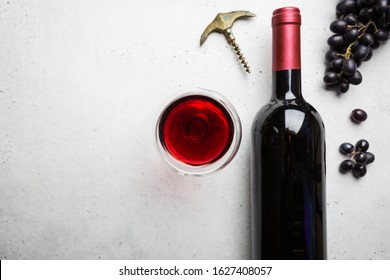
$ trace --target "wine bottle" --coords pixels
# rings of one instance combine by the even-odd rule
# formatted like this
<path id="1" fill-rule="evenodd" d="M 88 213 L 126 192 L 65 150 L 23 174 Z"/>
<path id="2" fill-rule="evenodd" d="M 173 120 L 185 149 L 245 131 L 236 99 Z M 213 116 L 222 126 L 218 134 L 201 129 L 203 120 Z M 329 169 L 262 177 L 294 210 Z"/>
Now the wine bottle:
<path id="1" fill-rule="evenodd" d="M 302 96 L 301 87 L 300 30 L 301 18 L 299 9 L 294 7 L 285 7 L 274 11 L 272 20 L 273 38 L 272 42 L 273 46 L 272 64 L 273 78 L 272 96 L 269 103 L 260 109 L 255 118 L 252 129 L 251 187 L 252 191 L 252 251 L 254 259 L 326 259 L 325 172 L 325 153 L 324 124 L 319 114 L 313 106 L 306 102 Z"/>

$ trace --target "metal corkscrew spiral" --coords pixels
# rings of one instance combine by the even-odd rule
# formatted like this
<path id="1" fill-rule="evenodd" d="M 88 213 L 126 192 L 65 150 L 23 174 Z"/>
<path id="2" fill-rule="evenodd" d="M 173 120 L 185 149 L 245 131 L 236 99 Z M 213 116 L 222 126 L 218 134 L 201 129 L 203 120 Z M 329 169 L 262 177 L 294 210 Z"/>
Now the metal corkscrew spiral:
<path id="1" fill-rule="evenodd" d="M 215 31 L 223 33 L 228 41 L 233 47 L 238 57 L 246 71 L 246 72 L 250 73 L 250 68 L 239 47 L 235 40 L 235 38 L 232 33 L 231 28 L 233 24 L 237 19 L 245 17 L 253 17 L 256 15 L 248 11 L 234 11 L 229 13 L 221 13 L 217 14 L 216 18 L 210 23 L 204 31 L 201 37 L 200 44 L 201 46 L 207 38 L 210 33 Z"/>
<path id="2" fill-rule="evenodd" d="M 238 44 L 236 42 L 234 38 L 230 43 L 234 48 L 235 51 L 239 59 L 244 67 L 246 71 L 246 72 L 250 73 L 250 67 L 247 62 L 240 49 Z"/>

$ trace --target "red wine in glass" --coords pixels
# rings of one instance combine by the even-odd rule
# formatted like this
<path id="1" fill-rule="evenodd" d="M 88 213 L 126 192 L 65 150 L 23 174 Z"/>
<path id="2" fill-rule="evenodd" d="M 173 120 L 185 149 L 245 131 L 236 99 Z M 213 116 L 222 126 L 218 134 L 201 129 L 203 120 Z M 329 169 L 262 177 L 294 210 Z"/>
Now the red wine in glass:
<path id="1" fill-rule="evenodd" d="M 241 136 L 241 129 L 237 114 L 229 103 L 216 93 L 193 92 L 180 96 L 169 104 L 164 110 L 159 119 L 157 127 L 157 133 L 159 146 L 163 154 L 174 167 L 186 173 L 197 174 L 211 172 L 225 165 L 236 153 Z"/>

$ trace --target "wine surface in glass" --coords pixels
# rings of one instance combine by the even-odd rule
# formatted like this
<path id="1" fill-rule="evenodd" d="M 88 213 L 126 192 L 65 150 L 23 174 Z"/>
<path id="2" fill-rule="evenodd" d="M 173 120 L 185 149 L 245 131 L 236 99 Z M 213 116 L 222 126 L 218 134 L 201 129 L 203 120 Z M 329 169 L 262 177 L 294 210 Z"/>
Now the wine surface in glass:
<path id="1" fill-rule="evenodd" d="M 160 141 L 166 150 L 176 159 L 186 164 L 196 166 L 204 165 L 212 163 L 221 158 L 228 150 L 232 143 L 234 132 L 233 122 L 226 109 L 217 101 L 206 96 L 198 95 L 191 95 L 179 99 L 172 103 L 164 112 L 162 116 L 159 128 Z"/>

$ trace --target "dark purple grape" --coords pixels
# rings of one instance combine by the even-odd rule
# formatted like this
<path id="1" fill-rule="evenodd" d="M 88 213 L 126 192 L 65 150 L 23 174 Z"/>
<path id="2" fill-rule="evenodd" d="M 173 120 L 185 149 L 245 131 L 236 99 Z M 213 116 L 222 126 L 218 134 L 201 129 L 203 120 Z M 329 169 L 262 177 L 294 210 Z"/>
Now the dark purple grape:
<path id="1" fill-rule="evenodd" d="M 363 0 L 363 3 L 367 6 L 372 5 L 378 0 Z"/>
<path id="2" fill-rule="evenodd" d="M 350 117 L 352 121 L 356 123 L 360 123 L 366 120 L 368 116 L 366 112 L 364 110 L 360 109 L 354 109 L 351 113 Z"/>
<path id="3" fill-rule="evenodd" d="M 344 174 L 352 170 L 355 165 L 353 161 L 349 160 L 345 160 L 342 162 L 341 163 L 339 167 L 339 171 Z"/>
<path id="4" fill-rule="evenodd" d="M 362 35 L 359 41 L 364 45 L 369 46 L 370 46 L 374 43 L 374 39 L 372 35 L 370 33 L 366 33 Z"/>
<path id="5" fill-rule="evenodd" d="M 353 14 L 349 14 L 344 17 L 344 21 L 346 21 L 348 25 L 355 25 L 357 22 L 357 17 Z"/>
<path id="6" fill-rule="evenodd" d="M 343 81 L 339 83 L 339 91 L 342 93 L 344 93 L 348 91 L 349 87 L 349 83 L 348 83 L 344 81 Z"/>
<path id="7" fill-rule="evenodd" d="M 343 64 L 345 59 L 342 57 L 337 57 L 330 62 L 330 66 L 337 72 L 340 72 L 342 69 Z"/>
<path id="8" fill-rule="evenodd" d="M 332 50 L 327 51 L 325 57 L 326 61 L 330 62 L 336 58 L 337 56 L 337 51 L 330 49 Z"/>
<path id="9" fill-rule="evenodd" d="M 380 44 L 378 41 L 374 41 L 374 42 L 371 47 L 374 51 L 376 49 L 379 48 Z"/>
<path id="10" fill-rule="evenodd" d="M 352 42 L 359 38 L 359 32 L 357 28 L 351 28 L 351 29 L 347 31 L 344 35 L 345 42 Z"/>
<path id="11" fill-rule="evenodd" d="M 366 6 L 370 6 L 374 4 L 376 0 L 357 0 L 357 7 L 360 9 Z"/>
<path id="12" fill-rule="evenodd" d="M 359 85 L 362 81 L 363 78 L 361 74 L 357 69 L 354 74 L 350 76 L 347 77 L 348 81 L 353 85 Z"/>
<path id="13" fill-rule="evenodd" d="M 357 68 L 361 66 L 362 62 L 363 61 L 359 59 L 355 59 L 355 63 L 356 61 Z"/>
<path id="14" fill-rule="evenodd" d="M 387 17 L 386 13 L 382 13 L 384 14 L 379 14 L 378 16 L 378 14 L 374 16 L 373 21 L 375 24 L 377 28 L 383 28 L 387 25 L 388 21 L 387 22 Z"/>
<path id="15" fill-rule="evenodd" d="M 350 58 L 344 61 L 342 70 L 345 75 L 349 76 L 353 75 L 357 68 L 357 66 L 356 61 Z"/>
<path id="16" fill-rule="evenodd" d="M 363 60 L 368 56 L 369 52 L 369 47 L 368 47 L 364 45 L 360 44 L 354 51 L 353 53 L 354 59 L 361 60 Z"/>
<path id="17" fill-rule="evenodd" d="M 344 36 L 339 34 L 335 34 L 330 37 L 329 37 L 327 42 L 329 46 L 333 49 L 338 51 L 342 51 L 344 47 Z"/>
<path id="18" fill-rule="evenodd" d="M 355 41 L 352 45 L 351 47 L 351 51 L 354 52 L 360 44 L 359 41 Z"/>
<path id="19" fill-rule="evenodd" d="M 373 54 L 373 49 L 369 47 L 368 46 L 369 50 L 368 54 L 363 60 L 361 60 L 365 62 L 370 60 L 372 58 Z"/>
<path id="20" fill-rule="evenodd" d="M 366 164 L 370 164 L 375 161 L 375 157 L 373 153 L 367 152 L 366 155 L 367 156 L 367 160 Z"/>
<path id="21" fill-rule="evenodd" d="M 338 82 L 338 77 L 336 73 L 332 71 L 327 72 L 324 76 L 323 81 L 328 85 L 332 85 Z"/>
<path id="22" fill-rule="evenodd" d="M 359 140 L 356 144 L 356 150 L 360 151 L 365 152 L 368 150 L 369 146 L 369 142 L 366 140 L 363 139 Z"/>
<path id="23" fill-rule="evenodd" d="M 366 175 L 367 171 L 366 166 L 363 164 L 355 164 L 355 165 L 352 170 L 353 174 L 356 178 L 364 177 Z"/>
<path id="24" fill-rule="evenodd" d="M 356 1 L 354 0 L 343 0 L 336 5 L 336 10 L 338 14 L 345 14 L 353 12 L 356 6 Z"/>
<path id="25" fill-rule="evenodd" d="M 376 4 L 375 9 L 376 13 L 380 14 L 385 13 L 386 13 L 387 10 L 389 5 L 389 1 L 387 0 L 379 0 Z"/>
<path id="26" fill-rule="evenodd" d="M 383 29 L 379 29 L 375 34 L 374 32 L 374 39 L 379 42 L 383 42 L 387 41 L 389 36 L 389 32 Z"/>
<path id="27" fill-rule="evenodd" d="M 367 155 L 365 153 L 361 152 L 357 153 L 354 157 L 354 159 L 357 163 L 364 164 L 365 164 L 367 160 Z"/>
<path id="28" fill-rule="evenodd" d="M 388 9 L 386 13 L 387 21 L 390 22 L 390 9 Z"/>
<path id="29" fill-rule="evenodd" d="M 338 19 L 334 21 L 330 24 L 330 29 L 332 32 L 342 34 L 346 32 L 347 28 L 347 22 L 341 19 Z"/>
<path id="30" fill-rule="evenodd" d="M 354 147 L 351 143 L 345 142 L 340 145 L 339 150 L 342 154 L 347 155 L 353 152 L 354 148 Z"/>
<path id="31" fill-rule="evenodd" d="M 359 13 L 358 19 L 364 22 L 366 22 L 373 18 L 375 14 L 375 9 L 372 7 L 367 7 L 360 10 Z"/>

